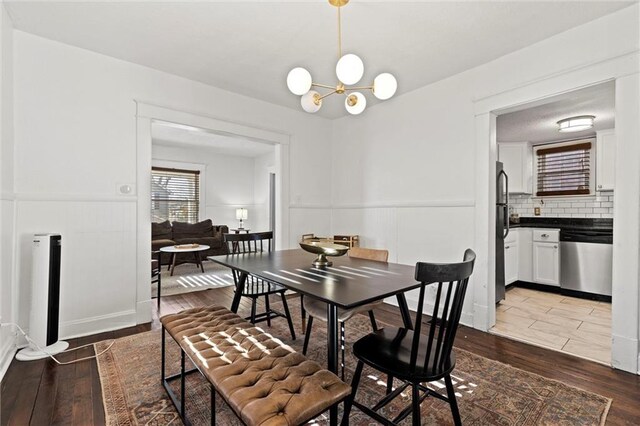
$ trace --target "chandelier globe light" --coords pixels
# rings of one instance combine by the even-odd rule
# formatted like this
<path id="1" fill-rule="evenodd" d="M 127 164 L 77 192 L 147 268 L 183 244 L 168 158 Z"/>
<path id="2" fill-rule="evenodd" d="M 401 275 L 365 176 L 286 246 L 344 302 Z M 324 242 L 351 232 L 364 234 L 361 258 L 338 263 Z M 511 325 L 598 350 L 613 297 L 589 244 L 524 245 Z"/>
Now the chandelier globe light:
<path id="1" fill-rule="evenodd" d="M 374 96 L 381 100 L 386 100 L 392 97 L 397 89 L 397 81 L 391 73 L 382 73 L 378 75 L 370 86 L 353 86 L 361 80 L 364 74 L 364 64 L 361 58 L 352 53 L 342 54 L 341 29 L 341 8 L 347 4 L 350 0 L 328 0 L 331 5 L 336 7 L 338 11 L 338 60 L 336 66 L 336 75 L 339 82 L 334 86 L 313 82 L 310 72 L 303 67 L 295 67 L 287 74 L 287 86 L 292 93 L 301 97 L 301 106 L 305 112 L 314 113 L 321 109 L 323 99 L 334 94 L 345 95 L 345 108 L 350 114 L 357 115 L 365 111 L 367 100 L 361 90 L 371 90 Z M 312 88 L 330 89 L 328 93 L 322 94 Z"/>

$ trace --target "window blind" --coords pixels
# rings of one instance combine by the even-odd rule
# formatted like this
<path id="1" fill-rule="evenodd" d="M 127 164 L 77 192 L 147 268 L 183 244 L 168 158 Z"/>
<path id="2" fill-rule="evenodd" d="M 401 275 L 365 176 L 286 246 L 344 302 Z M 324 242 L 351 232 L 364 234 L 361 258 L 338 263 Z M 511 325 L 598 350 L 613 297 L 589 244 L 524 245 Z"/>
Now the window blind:
<path id="1" fill-rule="evenodd" d="M 199 199 L 200 190 L 199 186 L 200 172 L 196 170 L 188 170 L 154 167 L 152 168 L 151 197 L 151 218 L 153 222 L 158 222 L 167 220 L 194 223 L 198 221 L 200 200 Z"/>
<path id="2" fill-rule="evenodd" d="M 537 149 L 537 196 L 590 195 L 591 163 L 591 141 L 579 143 Z"/>

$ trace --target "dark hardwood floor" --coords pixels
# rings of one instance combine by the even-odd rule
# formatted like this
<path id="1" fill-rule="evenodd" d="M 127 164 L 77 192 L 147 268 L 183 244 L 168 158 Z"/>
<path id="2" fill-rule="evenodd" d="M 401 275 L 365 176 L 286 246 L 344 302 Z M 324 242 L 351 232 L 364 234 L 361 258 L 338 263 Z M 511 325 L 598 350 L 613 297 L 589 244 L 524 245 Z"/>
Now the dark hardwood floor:
<path id="1" fill-rule="evenodd" d="M 1 402 L 0 425 L 46 425 L 50 424 L 81 425 L 100 425 L 105 423 L 100 384 L 95 360 L 68 365 L 57 365 L 51 360 L 20 362 L 14 360 L 1 383 Z M 612 398 L 613 402 L 607 420 L 610 425 L 640 425 L 640 376 L 619 371 L 588 361 L 568 355 L 528 345 L 461 326 L 458 332 L 456 346 L 497 361 Z M 214 304 L 230 306 L 233 291 L 231 287 L 181 295 L 163 297 L 160 311 L 162 315 L 195 306 Z M 159 328 L 158 313 L 154 311 L 152 323 L 70 340 L 71 346 L 75 347 L 107 339 L 112 339 Z M 376 312 L 376 318 L 392 325 L 401 325 L 402 321 L 396 308 L 387 305 Z M 89 347 L 61 357 L 66 361 L 92 355 L 93 349 Z M 246 304 L 241 307 L 248 312 L 249 308 Z"/>

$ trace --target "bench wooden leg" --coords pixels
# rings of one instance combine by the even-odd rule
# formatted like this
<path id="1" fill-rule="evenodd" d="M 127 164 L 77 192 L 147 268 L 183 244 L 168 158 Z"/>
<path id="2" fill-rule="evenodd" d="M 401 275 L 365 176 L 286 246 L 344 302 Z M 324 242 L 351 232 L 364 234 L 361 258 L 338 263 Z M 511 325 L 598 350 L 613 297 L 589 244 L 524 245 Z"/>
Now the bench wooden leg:
<path id="1" fill-rule="evenodd" d="M 166 344 L 165 340 L 166 334 L 166 330 L 163 325 L 162 329 L 161 356 L 161 382 L 166 392 L 185 425 L 190 426 L 190 422 L 185 416 L 185 400 L 186 402 L 185 387 L 186 375 L 199 371 L 195 368 L 185 371 L 185 353 L 180 347 L 181 353 L 181 369 L 180 373 L 169 376 L 166 375 Z M 180 378 L 181 396 L 180 402 L 171 388 L 169 382 Z"/>
<path id="2" fill-rule="evenodd" d="M 181 417 L 184 421 L 185 417 L 185 400 L 186 402 L 185 393 L 185 352 L 181 349 L 181 371 L 180 376 L 181 384 L 180 382 L 181 394 L 180 409 Z"/>

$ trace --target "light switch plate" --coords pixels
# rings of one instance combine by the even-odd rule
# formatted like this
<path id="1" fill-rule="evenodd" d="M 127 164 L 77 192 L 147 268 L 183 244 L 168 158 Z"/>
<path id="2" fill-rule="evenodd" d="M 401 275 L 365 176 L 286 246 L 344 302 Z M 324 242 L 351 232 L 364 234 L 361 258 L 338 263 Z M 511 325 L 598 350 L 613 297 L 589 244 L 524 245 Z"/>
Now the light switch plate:
<path id="1" fill-rule="evenodd" d="M 541 212 L 541 211 L 540 207 L 535 207 L 534 210 L 534 215 L 536 216 L 540 216 Z"/>

